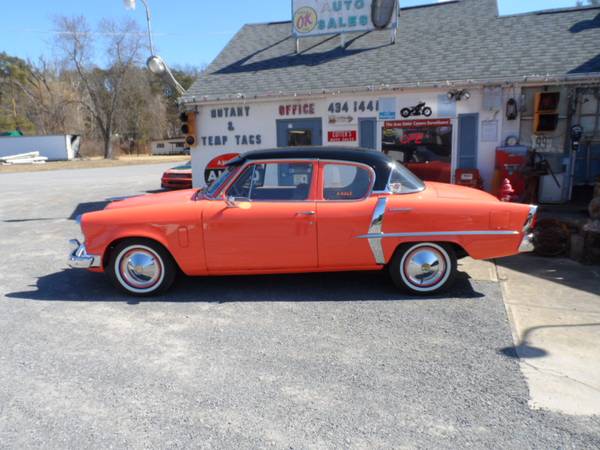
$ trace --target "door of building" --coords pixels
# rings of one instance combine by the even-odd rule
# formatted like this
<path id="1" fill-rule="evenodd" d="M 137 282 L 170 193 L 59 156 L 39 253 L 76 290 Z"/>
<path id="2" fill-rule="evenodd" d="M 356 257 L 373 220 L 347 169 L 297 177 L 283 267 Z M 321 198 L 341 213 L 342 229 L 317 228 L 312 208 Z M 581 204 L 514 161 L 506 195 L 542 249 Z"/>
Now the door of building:
<path id="1" fill-rule="evenodd" d="M 277 120 L 277 147 L 322 145 L 322 122 L 320 118 L 315 119 L 299 119 Z"/>
<path id="2" fill-rule="evenodd" d="M 460 114 L 458 117 L 458 137 L 457 160 L 456 167 L 460 169 L 477 169 L 478 131 L 479 121 L 479 114 L 475 113 L 471 113 L 469 114 Z"/>
<path id="3" fill-rule="evenodd" d="M 600 89 L 596 88 L 583 88 L 578 90 L 575 122 L 583 127 L 583 135 L 579 149 L 576 154 L 574 185 L 584 185 L 593 184 L 598 176 L 600 176 Z"/>
<path id="4" fill-rule="evenodd" d="M 377 118 L 358 118 L 359 136 L 359 146 L 362 148 L 371 149 L 376 150 L 377 135 L 376 137 L 377 122 Z"/>

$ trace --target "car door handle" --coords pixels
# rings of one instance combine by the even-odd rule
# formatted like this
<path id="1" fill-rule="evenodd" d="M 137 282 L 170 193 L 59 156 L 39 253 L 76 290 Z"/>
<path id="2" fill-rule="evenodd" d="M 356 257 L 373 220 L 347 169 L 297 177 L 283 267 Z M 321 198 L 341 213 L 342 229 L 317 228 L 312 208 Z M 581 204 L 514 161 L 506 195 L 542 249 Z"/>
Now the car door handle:
<path id="1" fill-rule="evenodd" d="M 406 214 L 412 212 L 413 209 L 411 208 L 391 208 L 387 211 L 394 213 L 399 213 Z"/>
<path id="2" fill-rule="evenodd" d="M 295 215 L 299 216 L 312 216 L 316 215 L 316 212 L 314 211 L 303 211 L 295 213 L 297 214 Z"/>

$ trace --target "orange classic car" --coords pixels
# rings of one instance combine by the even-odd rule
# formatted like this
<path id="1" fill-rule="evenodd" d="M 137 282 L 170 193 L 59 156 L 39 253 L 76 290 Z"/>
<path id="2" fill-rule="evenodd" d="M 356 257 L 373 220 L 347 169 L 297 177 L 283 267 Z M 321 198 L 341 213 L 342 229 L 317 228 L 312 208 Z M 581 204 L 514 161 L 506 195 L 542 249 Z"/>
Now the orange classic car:
<path id="1" fill-rule="evenodd" d="M 435 294 L 449 287 L 457 272 L 457 259 L 469 255 L 476 259 L 495 258 L 533 250 L 532 232 L 536 211 L 536 206 L 501 202 L 483 191 L 443 183 L 423 182 L 404 167 L 380 152 L 332 147 L 309 147 L 248 152 L 229 162 L 221 176 L 207 188 L 146 195 L 113 202 L 103 210 L 84 214 L 80 220 L 85 242 L 72 241 L 75 247 L 69 258 L 70 266 L 105 273 L 117 287 L 132 295 L 146 296 L 163 292 L 170 287 L 179 271 L 192 276 L 374 270 L 387 269 L 398 287 L 415 294 Z"/>

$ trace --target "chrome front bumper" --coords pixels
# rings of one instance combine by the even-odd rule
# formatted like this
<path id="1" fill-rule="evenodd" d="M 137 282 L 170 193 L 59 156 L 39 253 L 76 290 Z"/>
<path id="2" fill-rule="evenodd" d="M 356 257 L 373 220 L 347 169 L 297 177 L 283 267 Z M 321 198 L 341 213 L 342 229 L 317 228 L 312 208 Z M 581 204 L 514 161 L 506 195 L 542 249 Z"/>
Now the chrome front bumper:
<path id="1" fill-rule="evenodd" d="M 68 261 L 68 265 L 72 268 L 88 268 L 101 267 L 101 257 L 97 255 L 92 255 L 88 254 L 86 249 L 85 244 L 81 244 L 78 240 L 74 239 L 68 242 L 75 248 L 70 254 Z"/>
<path id="2" fill-rule="evenodd" d="M 533 252 L 535 249 L 533 229 L 533 224 L 537 211 L 538 207 L 534 205 L 531 205 L 527 219 L 522 230 L 523 234 L 523 238 L 520 244 L 519 248 L 519 252 Z"/>

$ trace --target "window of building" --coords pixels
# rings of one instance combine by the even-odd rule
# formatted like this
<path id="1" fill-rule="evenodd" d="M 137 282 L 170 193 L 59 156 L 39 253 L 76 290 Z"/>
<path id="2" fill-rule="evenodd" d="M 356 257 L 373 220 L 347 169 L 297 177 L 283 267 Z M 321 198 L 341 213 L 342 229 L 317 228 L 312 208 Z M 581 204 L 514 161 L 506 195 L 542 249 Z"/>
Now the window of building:
<path id="1" fill-rule="evenodd" d="M 157 148 L 161 149 L 165 148 L 165 144 L 163 143 L 157 143 L 156 146 Z"/>
<path id="2" fill-rule="evenodd" d="M 312 144 L 312 130 L 308 129 L 301 130 L 297 129 L 293 130 L 288 130 L 288 146 L 304 146 Z"/>
<path id="3" fill-rule="evenodd" d="M 355 200 L 364 198 L 368 195 L 372 183 L 371 172 L 365 168 L 353 165 L 345 164 L 328 164 L 324 166 L 323 179 L 323 198 L 326 200 Z"/>
<path id="4" fill-rule="evenodd" d="M 436 181 L 449 183 L 451 178 L 452 128 L 450 124 L 440 126 L 436 125 L 432 126 L 418 121 L 391 121 L 389 126 L 384 126 L 382 149 L 388 155 L 405 166 L 420 178 L 424 180 Z"/>

